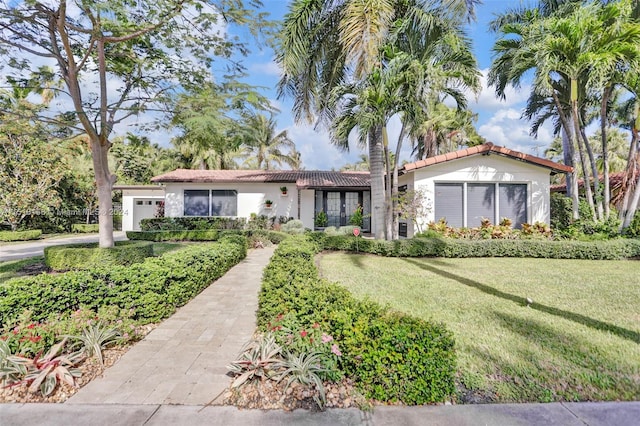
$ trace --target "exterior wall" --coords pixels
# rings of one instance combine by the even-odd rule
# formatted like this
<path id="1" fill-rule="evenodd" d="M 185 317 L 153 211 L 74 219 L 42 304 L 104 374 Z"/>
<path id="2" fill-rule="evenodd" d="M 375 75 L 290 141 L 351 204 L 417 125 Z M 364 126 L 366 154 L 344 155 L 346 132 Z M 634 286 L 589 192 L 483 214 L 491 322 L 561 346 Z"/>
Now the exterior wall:
<path id="1" fill-rule="evenodd" d="M 156 189 L 131 189 L 122 191 L 122 231 L 128 231 L 139 230 L 139 220 L 134 220 L 136 201 L 141 199 L 148 200 L 160 200 L 164 199 L 164 188 L 160 187 Z"/>
<path id="2" fill-rule="evenodd" d="M 305 228 L 314 229 L 315 194 L 315 190 L 306 189 L 308 190 L 299 190 L 300 204 L 300 215 L 299 219 L 302 220 L 303 224 Z"/>
<path id="3" fill-rule="evenodd" d="M 427 216 L 419 219 L 422 230 L 430 222 L 437 220 L 433 206 L 435 195 L 435 183 L 475 182 L 479 183 L 484 182 L 488 183 L 503 182 L 527 184 L 527 207 L 528 223 L 542 222 L 548 224 L 550 219 L 550 171 L 546 168 L 497 155 L 476 155 L 426 167 L 412 171 L 402 176 L 399 181 L 400 185 L 408 184 L 408 188 L 423 189 L 430 206 Z M 408 236 L 412 236 L 415 230 L 412 223 L 408 228 Z"/>
<path id="4" fill-rule="evenodd" d="M 249 218 L 252 213 L 276 218 L 282 216 L 298 218 L 298 191 L 294 183 L 176 183 L 167 183 L 165 187 L 166 194 L 165 201 L 165 217 L 179 217 L 184 215 L 184 190 L 194 189 L 211 190 L 237 190 L 237 217 Z M 287 186 L 287 196 L 281 195 L 280 186 Z M 270 209 L 265 206 L 265 200 L 274 201 Z M 313 207 L 313 202 L 311 202 L 311 210 Z M 311 217 L 311 224 L 314 219 Z"/>

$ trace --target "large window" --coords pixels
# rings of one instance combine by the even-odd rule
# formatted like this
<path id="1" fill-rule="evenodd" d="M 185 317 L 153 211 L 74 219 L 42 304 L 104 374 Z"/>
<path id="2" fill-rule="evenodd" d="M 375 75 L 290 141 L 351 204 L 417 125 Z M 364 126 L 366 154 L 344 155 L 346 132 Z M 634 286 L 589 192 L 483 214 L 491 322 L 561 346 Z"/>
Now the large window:
<path id="1" fill-rule="evenodd" d="M 184 216 L 237 216 L 237 192 L 234 190 L 184 190 Z"/>
<path id="2" fill-rule="evenodd" d="M 502 218 L 509 218 L 515 228 L 521 228 L 522 224 L 527 222 L 528 218 L 527 203 L 528 205 L 527 184 L 495 183 L 435 183 L 435 220 L 445 219 L 451 227 L 479 227 L 482 219 L 487 218 L 494 224 L 499 223 Z"/>

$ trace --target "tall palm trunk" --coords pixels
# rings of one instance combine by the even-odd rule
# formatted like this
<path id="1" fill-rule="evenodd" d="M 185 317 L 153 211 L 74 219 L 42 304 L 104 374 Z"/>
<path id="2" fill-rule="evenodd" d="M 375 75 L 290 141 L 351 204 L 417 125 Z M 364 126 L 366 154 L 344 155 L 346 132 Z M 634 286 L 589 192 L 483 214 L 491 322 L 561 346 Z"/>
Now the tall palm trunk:
<path id="1" fill-rule="evenodd" d="M 591 173 L 593 177 L 593 186 L 594 208 L 594 213 L 598 221 L 599 220 L 603 220 L 604 215 L 604 211 L 602 203 L 603 199 L 600 185 L 598 169 L 597 165 L 591 144 L 586 134 L 584 127 L 580 125 L 580 135 L 588 156 L 591 167 Z"/>
<path id="2" fill-rule="evenodd" d="M 389 147 L 388 134 L 386 125 L 382 125 L 382 134 L 384 154 L 385 170 L 385 199 L 384 208 L 385 240 L 393 240 L 393 207 L 392 190 L 393 186 L 392 177 L 392 168 Z"/>
<path id="3" fill-rule="evenodd" d="M 382 137 L 382 126 L 376 126 L 369 131 L 369 157 L 370 169 L 371 191 L 371 209 L 372 231 L 376 239 L 383 239 L 385 232 L 385 203 L 384 160 L 384 149 Z"/>
<path id="4" fill-rule="evenodd" d="M 613 91 L 613 86 L 610 86 L 604 89 L 601 105 L 601 109 L 600 113 L 601 117 L 600 125 L 601 131 L 602 155 L 603 165 L 603 178 L 604 194 L 603 198 L 604 210 L 604 220 L 609 219 L 610 213 L 610 199 L 611 195 L 610 191 L 609 170 L 608 140 L 607 133 L 607 108 L 610 97 Z"/>
<path id="5" fill-rule="evenodd" d="M 391 196 L 392 204 L 392 216 L 393 214 L 392 228 L 393 232 L 392 237 L 393 240 L 399 239 L 399 215 L 397 209 L 397 205 L 399 193 L 398 186 L 398 161 L 399 159 L 405 132 L 405 124 L 403 120 L 396 148 L 393 165 L 393 175 L 392 180 L 393 184 Z"/>
<path id="6" fill-rule="evenodd" d="M 574 168 L 573 174 L 567 174 L 567 188 L 571 188 L 569 192 L 572 202 L 572 207 L 573 219 L 575 220 L 579 219 L 579 195 L 577 174 L 575 168 L 575 152 L 572 126 L 570 124 L 570 120 L 563 111 L 561 102 L 556 92 L 553 92 L 552 96 L 563 128 L 563 147 L 565 164 Z"/>
<path id="7" fill-rule="evenodd" d="M 597 219 L 590 179 L 590 174 L 580 132 L 580 127 L 578 123 L 579 118 L 577 106 L 577 102 L 573 102 L 572 109 L 572 117 L 574 128 L 574 138 L 578 148 L 579 157 L 582 169 L 585 194 L 590 210 L 592 218 L 595 222 Z"/>
<path id="8" fill-rule="evenodd" d="M 629 226 L 636 212 L 638 203 L 637 199 L 640 195 L 639 185 L 640 181 L 640 175 L 637 170 L 638 166 L 638 128 L 634 127 L 632 130 L 632 137 L 629 150 L 627 165 L 627 169 L 623 184 L 624 192 L 624 196 L 620 210 L 619 218 L 621 219 L 620 230 Z"/>

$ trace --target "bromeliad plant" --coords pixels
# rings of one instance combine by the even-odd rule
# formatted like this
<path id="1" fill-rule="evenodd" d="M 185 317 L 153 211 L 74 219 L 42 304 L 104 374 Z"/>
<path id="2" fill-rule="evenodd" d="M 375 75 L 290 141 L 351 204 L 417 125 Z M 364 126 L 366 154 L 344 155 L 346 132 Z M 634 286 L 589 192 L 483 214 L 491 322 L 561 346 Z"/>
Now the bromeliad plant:
<path id="1" fill-rule="evenodd" d="M 243 348 L 238 358 L 229 365 L 227 367 L 229 371 L 237 376 L 232 385 L 232 388 L 236 388 L 250 381 L 260 379 L 269 379 L 274 378 L 277 374 L 278 367 L 281 360 L 280 356 L 282 349 L 272 334 L 269 333 L 259 336 L 255 339 L 247 343 Z"/>
<path id="2" fill-rule="evenodd" d="M 14 364 L 14 368 L 18 369 L 23 377 L 22 379 L 9 383 L 9 387 L 25 383 L 29 385 L 29 392 L 36 392 L 39 390 L 44 396 L 50 395 L 59 383 L 63 382 L 75 387 L 77 378 L 81 376 L 81 371 L 76 366 L 84 359 L 84 355 L 80 351 L 69 354 L 62 353 L 68 339 L 64 339 L 55 345 L 44 355 L 38 354 L 33 359 L 20 356 L 13 356 L 9 357 L 9 361 Z"/>
<path id="3" fill-rule="evenodd" d="M 78 340 L 82 347 L 81 347 L 80 351 L 84 353 L 89 357 L 94 357 L 99 361 L 100 365 L 104 365 L 102 350 L 111 344 L 115 343 L 120 336 L 120 334 L 116 328 L 112 328 L 102 322 L 95 322 L 97 323 L 92 323 L 82 330 L 82 334 L 75 336 L 67 335 L 66 337 L 71 339 Z"/>

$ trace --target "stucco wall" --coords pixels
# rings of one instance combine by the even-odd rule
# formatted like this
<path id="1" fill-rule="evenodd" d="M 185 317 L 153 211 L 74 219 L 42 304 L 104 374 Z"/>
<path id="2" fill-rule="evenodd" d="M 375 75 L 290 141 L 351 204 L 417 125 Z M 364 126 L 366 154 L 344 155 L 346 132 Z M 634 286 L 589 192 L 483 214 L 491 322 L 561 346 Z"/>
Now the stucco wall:
<path id="1" fill-rule="evenodd" d="M 400 178 L 400 184 L 407 183 L 411 186 L 423 190 L 431 207 L 426 217 L 419 220 L 423 229 L 430 222 L 436 220 L 433 206 L 435 187 L 435 183 L 474 182 L 503 182 L 527 184 L 528 199 L 527 204 L 528 223 L 543 222 L 548 224 L 550 217 L 549 185 L 550 179 L 550 173 L 549 169 L 498 155 L 478 155 L 426 167 L 410 172 Z M 409 236 L 413 235 L 413 228 L 411 224 Z"/>
<path id="2" fill-rule="evenodd" d="M 138 189 L 122 190 L 122 231 L 131 231 L 136 229 L 137 227 L 134 221 L 135 200 L 142 199 L 162 200 L 164 197 L 164 188 L 158 186 L 158 189 Z"/>
<path id="3" fill-rule="evenodd" d="M 314 218 L 315 190 L 300 190 L 300 219 L 303 223 L 305 228 L 314 229 Z"/>
<path id="4" fill-rule="evenodd" d="M 253 213 L 270 217 L 278 217 L 282 216 L 298 218 L 298 191 L 295 184 L 271 183 L 230 183 L 226 184 L 166 183 L 165 216 L 170 217 L 179 217 L 184 215 L 184 189 L 223 190 L 237 190 L 237 216 L 247 218 Z M 280 190 L 280 186 L 287 186 L 287 195 L 283 196 Z M 264 203 L 267 199 L 273 201 L 271 208 L 267 208 Z M 313 201 L 310 206 L 313 208 Z"/>

